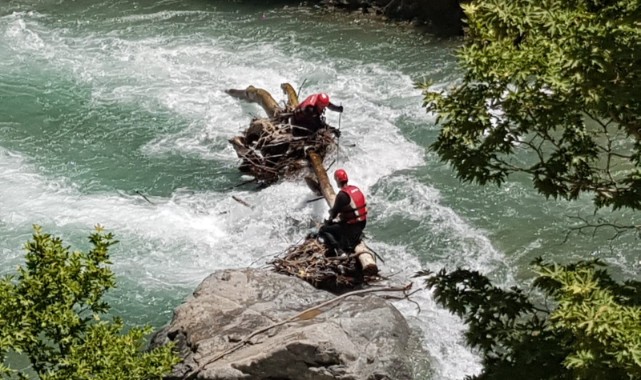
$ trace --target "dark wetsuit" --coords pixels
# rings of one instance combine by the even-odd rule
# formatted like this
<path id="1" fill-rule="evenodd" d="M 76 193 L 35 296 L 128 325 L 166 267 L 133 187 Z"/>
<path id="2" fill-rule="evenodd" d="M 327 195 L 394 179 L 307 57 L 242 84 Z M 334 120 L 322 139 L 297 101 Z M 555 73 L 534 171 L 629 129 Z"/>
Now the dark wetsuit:
<path id="1" fill-rule="evenodd" d="M 320 129 L 329 127 L 328 126 L 325 121 L 324 114 L 324 109 L 320 109 L 316 106 L 309 105 L 302 108 L 298 108 L 293 115 L 291 121 L 296 127 L 293 132 L 293 136 L 302 136 L 312 134 Z M 327 107 L 329 109 L 336 112 L 342 112 L 343 108 L 330 103 Z"/>

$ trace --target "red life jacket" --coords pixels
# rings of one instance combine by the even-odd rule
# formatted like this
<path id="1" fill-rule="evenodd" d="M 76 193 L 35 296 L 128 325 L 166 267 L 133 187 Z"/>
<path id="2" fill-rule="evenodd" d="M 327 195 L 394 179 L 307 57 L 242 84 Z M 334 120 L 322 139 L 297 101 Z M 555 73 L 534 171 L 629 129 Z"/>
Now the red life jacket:
<path id="1" fill-rule="evenodd" d="M 318 102 L 318 98 L 320 94 L 314 94 L 309 96 L 304 100 L 304 101 L 299 104 L 297 108 L 300 109 L 304 109 L 307 107 L 311 106 L 317 109 L 319 113 L 323 111 L 325 107 L 321 106 Z"/>
<path id="2" fill-rule="evenodd" d="M 340 189 L 350 197 L 350 204 L 340 211 L 340 219 L 349 224 L 360 222 L 367 220 L 367 210 L 365 197 L 358 187 L 350 185 L 346 185 Z"/>

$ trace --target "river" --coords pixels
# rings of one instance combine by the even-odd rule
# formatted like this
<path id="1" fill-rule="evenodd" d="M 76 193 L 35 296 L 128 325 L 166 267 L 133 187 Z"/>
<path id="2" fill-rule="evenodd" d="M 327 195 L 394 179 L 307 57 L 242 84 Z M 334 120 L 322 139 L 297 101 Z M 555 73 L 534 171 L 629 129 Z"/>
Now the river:
<path id="1" fill-rule="evenodd" d="M 341 128 L 339 163 L 367 196 L 371 215 L 367 230 L 369 243 L 386 261 L 380 268 L 399 282 L 416 281 L 410 277 L 418 270 L 463 266 L 488 273 L 499 285 L 524 284 L 532 277 L 527 265 L 536 256 L 560 260 L 599 257 L 611 264 L 617 276 L 636 277 L 640 266 L 633 252 L 637 242 L 632 236 L 610 242 L 606 233 L 563 241 L 573 215 L 593 212 L 589 197 L 572 203 L 544 199 L 535 193 L 527 178 L 515 177 L 500 188 L 460 184 L 451 169 L 427 149 L 439 132 L 434 118 L 421 107 L 422 97 L 413 82 L 426 78 L 443 87 L 461 77 L 453 52 L 462 41 L 433 38 L 410 28 L 326 13 L 318 9 L 212 1 L 12 0 L 0 4 L 0 274 L 12 273 L 25 256 L 22 248 L 37 223 L 76 249 L 88 248 L 87 237 L 97 223 L 114 233 L 119 242 L 112 250 L 112 259 L 119 286 L 107 296 L 114 314 L 122 315 L 128 324 L 150 324 L 158 328 L 171 320 L 172 312 L 210 272 L 220 269 L 262 265 L 305 235 L 309 219 L 322 220 L 328 208 L 321 202 L 307 203 L 313 196 L 303 182 L 284 182 L 259 191 L 249 187 L 232 187 L 246 180 L 237 169 L 238 159 L 227 140 L 248 126 L 251 115 L 264 115 L 258 105 L 242 103 L 222 91 L 252 85 L 268 90 L 281 101 L 280 83 L 291 82 L 304 95 L 323 90 L 346 109 L 342 116 L 328 111 L 328 123 Z M 480 370 L 479 357 L 463 344 L 461 321 L 436 305 L 427 291 L 412 296 L 419 306 L 403 300 L 395 303 L 419 335 L 433 365 L 433 374 L 420 377 L 442 380 L 460 379 Z M 255 206 L 252 210 L 233 200 L 232 194 Z"/>

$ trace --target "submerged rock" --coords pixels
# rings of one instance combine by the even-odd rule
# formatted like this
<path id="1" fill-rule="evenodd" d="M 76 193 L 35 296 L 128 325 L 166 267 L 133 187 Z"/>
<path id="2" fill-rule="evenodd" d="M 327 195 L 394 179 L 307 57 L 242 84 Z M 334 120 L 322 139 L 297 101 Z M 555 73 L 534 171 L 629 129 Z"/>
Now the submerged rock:
<path id="1" fill-rule="evenodd" d="M 175 310 L 172 322 L 154 335 L 152 346 L 175 342 L 183 360 L 168 379 L 181 379 L 187 377 L 201 379 L 239 379 L 320 380 L 331 379 L 354 380 L 412 379 L 412 355 L 416 346 L 408 324 L 401 314 L 391 303 L 376 295 L 350 296 L 323 308 L 321 313 L 308 313 L 300 320 L 272 328 L 252 337 L 247 344 L 213 362 L 212 359 L 233 347 L 255 332 L 288 319 L 311 307 L 334 298 L 333 294 L 316 289 L 305 281 L 266 270 L 239 269 L 215 272 L 204 280 L 189 299 Z"/>

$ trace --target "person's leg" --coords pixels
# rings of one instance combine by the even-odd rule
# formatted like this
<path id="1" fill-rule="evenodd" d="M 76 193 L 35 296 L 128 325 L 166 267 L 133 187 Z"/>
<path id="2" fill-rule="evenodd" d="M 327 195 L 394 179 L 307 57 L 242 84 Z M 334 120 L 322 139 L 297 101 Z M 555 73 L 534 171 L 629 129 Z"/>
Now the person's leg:
<path id="1" fill-rule="evenodd" d="M 343 250 L 349 252 L 353 252 L 355 248 L 360 242 L 362 237 L 364 226 L 361 222 L 356 224 L 351 224 L 346 226 L 344 235 Z"/>
<path id="2" fill-rule="evenodd" d="M 331 251 L 333 251 L 341 246 L 339 243 L 341 239 L 340 237 L 341 233 L 341 224 L 331 224 L 329 225 L 323 225 L 319 230 L 319 238 L 320 236 Z M 335 252 L 330 252 L 334 254 L 335 256 Z"/>

